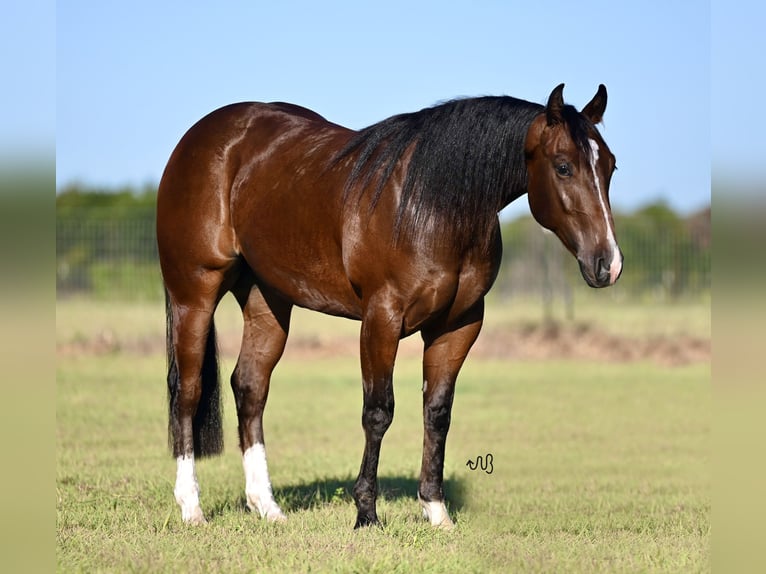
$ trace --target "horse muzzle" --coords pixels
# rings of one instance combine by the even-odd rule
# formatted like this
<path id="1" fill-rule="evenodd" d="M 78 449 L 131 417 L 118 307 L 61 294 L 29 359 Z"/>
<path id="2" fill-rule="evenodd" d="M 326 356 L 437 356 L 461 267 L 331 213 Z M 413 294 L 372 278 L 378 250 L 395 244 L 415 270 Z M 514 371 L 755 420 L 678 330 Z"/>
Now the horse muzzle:
<path id="1" fill-rule="evenodd" d="M 623 263 L 624 258 L 620 250 L 615 251 L 617 252 L 601 253 L 587 259 L 577 258 L 581 273 L 584 279 L 589 286 L 595 288 L 600 288 L 610 286 L 614 284 L 622 273 Z"/>

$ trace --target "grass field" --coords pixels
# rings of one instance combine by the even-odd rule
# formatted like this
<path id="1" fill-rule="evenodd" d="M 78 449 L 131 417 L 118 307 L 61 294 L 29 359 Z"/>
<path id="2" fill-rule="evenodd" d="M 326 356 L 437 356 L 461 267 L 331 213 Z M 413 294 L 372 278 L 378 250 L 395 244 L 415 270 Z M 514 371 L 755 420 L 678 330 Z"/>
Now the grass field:
<path id="1" fill-rule="evenodd" d="M 175 465 L 166 448 L 165 364 L 161 353 L 60 354 L 57 369 L 57 558 L 59 571 L 168 572 L 690 572 L 709 571 L 711 477 L 709 463 L 711 389 L 709 363 L 668 368 L 647 361 L 608 365 L 597 362 L 469 360 L 458 383 L 445 467 L 448 504 L 458 527 L 452 532 L 434 531 L 422 520 L 415 497 L 422 439 L 420 363 L 412 357 L 397 361 L 395 389 L 398 409 L 384 441 L 380 468 L 382 529 L 352 530 L 355 512 L 350 493 L 362 454 L 361 395 L 357 362 L 343 358 L 308 359 L 288 352 L 275 373 L 265 421 L 271 476 L 276 498 L 290 518 L 286 524 L 267 524 L 245 509 L 242 470 L 237 450 L 233 398 L 225 391 L 226 454 L 198 464 L 202 503 L 210 524 L 199 528 L 183 527 L 172 493 Z M 58 308 L 57 343 L 93 336 L 106 326 L 122 337 L 163 330 L 156 306 L 114 307 L 63 303 Z M 704 310 L 664 315 L 663 330 L 710 329 Z M 357 331 L 354 322 L 324 323 L 312 317 L 294 330 L 327 338 L 335 328 Z M 470 471 L 465 461 L 491 452 L 494 472 Z M 235 358 L 226 356 L 221 369 L 225 382 Z M 654 322 L 635 314 L 648 333 Z M 227 330 L 229 319 L 223 317 L 218 326 Z"/>

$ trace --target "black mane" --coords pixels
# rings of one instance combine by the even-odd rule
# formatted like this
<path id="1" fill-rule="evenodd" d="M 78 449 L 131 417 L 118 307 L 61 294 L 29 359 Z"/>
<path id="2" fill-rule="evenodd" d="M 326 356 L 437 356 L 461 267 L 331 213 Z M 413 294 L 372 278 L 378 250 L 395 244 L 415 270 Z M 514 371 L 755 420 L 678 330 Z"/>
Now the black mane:
<path id="1" fill-rule="evenodd" d="M 404 154 L 411 152 L 411 158 L 404 181 L 395 227 L 395 240 L 403 233 L 417 235 L 424 229 L 440 230 L 439 236 L 449 236 L 456 246 L 466 247 L 476 245 L 486 248 L 491 238 L 490 230 L 499 210 L 527 191 L 527 180 L 524 147 L 527 130 L 535 117 L 544 111 L 544 106 L 505 96 L 458 99 L 413 113 L 397 115 L 359 131 L 336 157 L 334 164 L 356 154 L 354 164 L 345 189 L 346 201 L 354 194 L 359 197 L 371 184 L 375 184 L 371 205 L 375 207 L 386 183 Z"/>

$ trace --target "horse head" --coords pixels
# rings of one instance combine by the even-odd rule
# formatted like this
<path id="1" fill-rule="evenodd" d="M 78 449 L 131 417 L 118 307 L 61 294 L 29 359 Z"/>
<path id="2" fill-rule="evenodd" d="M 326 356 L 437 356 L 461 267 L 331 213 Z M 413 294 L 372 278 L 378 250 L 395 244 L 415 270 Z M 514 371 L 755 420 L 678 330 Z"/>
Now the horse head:
<path id="1" fill-rule="evenodd" d="M 615 283 L 622 271 L 623 256 L 617 244 L 609 199 L 609 188 L 611 177 L 616 165 L 614 157 L 595 126 L 601 122 L 607 103 L 607 89 L 601 84 L 595 96 L 580 112 L 563 101 L 563 83 L 552 90 L 544 112 L 533 121 L 528 131 L 525 147 L 528 177 L 528 199 L 531 211 L 537 222 L 554 233 L 576 258 L 585 281 L 592 287 L 605 287 Z"/>

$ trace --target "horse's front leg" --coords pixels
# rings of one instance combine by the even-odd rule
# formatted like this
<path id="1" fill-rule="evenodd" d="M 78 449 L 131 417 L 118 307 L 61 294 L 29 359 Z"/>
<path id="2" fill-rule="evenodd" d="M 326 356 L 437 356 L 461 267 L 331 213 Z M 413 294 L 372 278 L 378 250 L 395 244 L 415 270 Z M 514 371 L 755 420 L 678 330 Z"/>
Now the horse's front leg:
<path id="1" fill-rule="evenodd" d="M 423 408 L 424 430 L 423 454 L 418 493 L 418 498 L 426 517 L 433 526 L 449 529 L 454 526 L 447 512 L 443 488 L 443 472 L 446 440 L 451 420 L 451 413 L 456 379 L 463 362 L 480 331 L 483 318 L 483 300 L 463 316 L 459 324 L 430 330 L 424 330 L 422 334 L 425 345 L 423 361 Z"/>
<path id="2" fill-rule="evenodd" d="M 360 471 L 353 490 L 353 495 L 357 508 L 357 516 L 355 528 L 371 525 L 379 525 L 376 509 L 376 502 L 378 490 L 377 479 L 377 470 L 382 439 L 392 421 L 394 412 L 393 373 L 395 358 L 401 333 L 401 312 L 394 303 L 379 300 L 375 305 L 368 305 L 362 323 L 360 341 L 360 353 L 363 381 L 363 404 L 362 423 L 365 434 L 365 447 Z"/>

